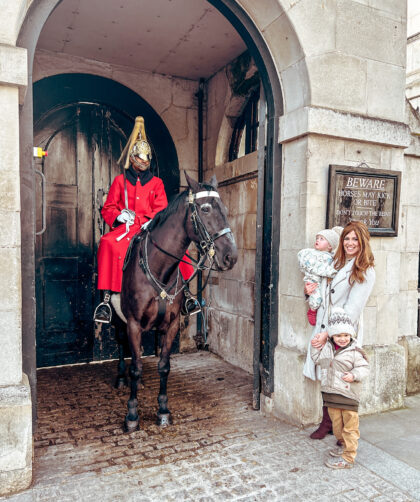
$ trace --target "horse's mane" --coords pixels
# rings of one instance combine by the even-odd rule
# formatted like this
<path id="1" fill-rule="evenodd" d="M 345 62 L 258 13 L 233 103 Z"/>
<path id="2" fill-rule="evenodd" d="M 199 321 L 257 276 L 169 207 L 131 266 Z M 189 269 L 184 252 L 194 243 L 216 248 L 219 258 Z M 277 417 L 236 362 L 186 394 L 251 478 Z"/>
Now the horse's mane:
<path id="1" fill-rule="evenodd" d="M 169 217 L 177 212 L 180 206 L 184 203 L 189 191 L 189 188 L 180 193 L 169 203 L 167 207 L 155 215 L 148 227 L 149 230 L 152 230 L 162 225 Z M 201 189 L 212 191 L 216 189 L 208 184 L 204 183 L 199 185 Z"/>

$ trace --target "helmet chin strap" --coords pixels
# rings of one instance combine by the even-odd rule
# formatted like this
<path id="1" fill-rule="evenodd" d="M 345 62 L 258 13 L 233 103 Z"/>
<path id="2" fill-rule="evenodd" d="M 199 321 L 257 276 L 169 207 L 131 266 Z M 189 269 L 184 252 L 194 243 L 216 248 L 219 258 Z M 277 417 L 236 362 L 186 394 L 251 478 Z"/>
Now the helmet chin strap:
<path id="1" fill-rule="evenodd" d="M 150 167 L 150 161 L 148 161 L 147 165 L 144 165 L 136 161 L 136 157 L 132 155 L 130 155 L 130 160 L 133 166 L 133 167 L 136 171 L 138 170 L 143 172 L 149 169 Z"/>

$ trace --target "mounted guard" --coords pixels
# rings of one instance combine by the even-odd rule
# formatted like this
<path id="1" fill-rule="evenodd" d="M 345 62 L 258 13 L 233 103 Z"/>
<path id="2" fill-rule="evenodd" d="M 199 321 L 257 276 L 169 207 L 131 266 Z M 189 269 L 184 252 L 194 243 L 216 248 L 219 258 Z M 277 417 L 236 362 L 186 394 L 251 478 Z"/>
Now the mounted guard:
<path id="1" fill-rule="evenodd" d="M 114 179 L 101 214 L 112 230 L 101 238 L 98 253 L 98 289 L 104 290 L 104 300 L 95 310 L 94 321 L 110 323 L 112 315 L 111 300 L 115 309 L 120 308 L 119 316 L 127 322 L 127 336 L 132 357 L 129 373 L 131 381 L 127 415 L 124 424 L 126 432 L 136 430 L 139 426 L 137 391 L 142 369 L 142 337 L 155 327 L 161 348 L 158 370 L 160 377 L 157 421 L 160 426 L 167 426 L 172 419 L 168 407 L 167 382 L 170 370 L 170 355 L 173 342 L 179 330 L 179 319 L 182 305 L 185 299 L 188 314 L 188 300 L 196 301 L 189 289 L 189 283 L 198 271 L 208 271 L 207 282 L 212 270 L 223 271 L 231 269 L 236 263 L 238 256 L 236 244 L 227 220 L 227 210 L 220 198 L 215 177 L 208 183 L 198 183 L 185 174 L 189 188 L 176 197 L 168 204 L 162 180 L 150 173 L 151 149 L 146 137 L 143 117 L 137 117 L 133 131 L 118 162 L 125 160 L 123 173 Z M 118 381 L 124 381 L 125 375 L 124 355 L 120 345 L 120 356 Z M 194 259 L 186 253 L 191 242 L 196 244 L 199 259 Z"/>
<path id="2" fill-rule="evenodd" d="M 112 313 L 110 302 L 112 293 L 120 293 L 121 289 L 124 259 L 132 237 L 147 226 L 157 213 L 167 207 L 168 203 L 163 181 L 152 174 L 150 168 L 152 157 L 152 149 L 147 139 L 143 117 L 136 117 L 133 130 L 117 163 L 124 163 L 123 172 L 114 179 L 101 212 L 102 216 L 112 230 L 101 237 L 98 250 L 98 289 L 103 291 L 103 300 L 94 311 L 94 322 L 107 323 L 111 322 Z M 194 270 L 188 263 L 190 258 L 186 257 L 180 265 L 181 272 L 184 278 L 188 278 Z"/>

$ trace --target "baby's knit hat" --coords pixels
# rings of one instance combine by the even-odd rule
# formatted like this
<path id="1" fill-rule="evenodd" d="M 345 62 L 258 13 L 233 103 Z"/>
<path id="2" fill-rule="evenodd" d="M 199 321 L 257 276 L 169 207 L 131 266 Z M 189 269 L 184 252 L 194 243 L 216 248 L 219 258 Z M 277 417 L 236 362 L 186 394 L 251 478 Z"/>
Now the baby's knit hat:
<path id="1" fill-rule="evenodd" d="M 336 226 L 331 229 L 325 229 L 318 232 L 317 231 L 317 235 L 321 235 L 322 236 L 328 241 L 334 251 L 337 248 L 342 230 L 344 228 L 340 226 Z"/>
<path id="2" fill-rule="evenodd" d="M 343 333 L 350 334 L 352 338 L 355 338 L 356 334 L 352 323 L 350 318 L 343 308 L 337 307 L 332 310 L 332 311 L 328 321 L 328 335 L 331 337 Z"/>

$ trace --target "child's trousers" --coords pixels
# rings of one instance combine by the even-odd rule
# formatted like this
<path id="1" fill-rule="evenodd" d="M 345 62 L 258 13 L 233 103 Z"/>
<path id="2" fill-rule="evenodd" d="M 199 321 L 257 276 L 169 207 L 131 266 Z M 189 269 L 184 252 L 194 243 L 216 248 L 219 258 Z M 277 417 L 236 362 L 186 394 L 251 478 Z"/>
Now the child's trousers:
<path id="1" fill-rule="evenodd" d="M 342 458 L 348 462 L 353 463 L 355 459 L 358 445 L 358 439 L 360 438 L 359 425 L 359 419 L 358 412 L 342 409 L 328 407 L 328 411 L 332 422 L 333 432 L 337 440 L 342 440 L 344 443 Z"/>

